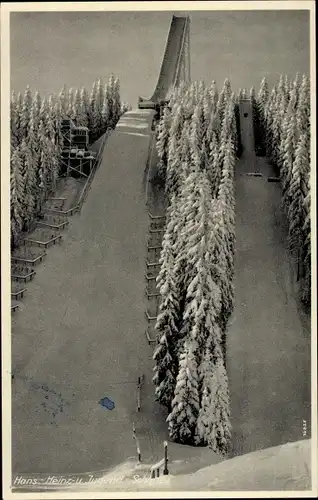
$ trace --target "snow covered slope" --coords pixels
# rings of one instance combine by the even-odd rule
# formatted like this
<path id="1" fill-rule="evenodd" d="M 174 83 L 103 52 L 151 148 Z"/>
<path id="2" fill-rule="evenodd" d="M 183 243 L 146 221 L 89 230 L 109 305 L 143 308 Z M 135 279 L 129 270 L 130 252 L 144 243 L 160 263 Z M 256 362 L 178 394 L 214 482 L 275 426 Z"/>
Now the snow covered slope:
<path id="1" fill-rule="evenodd" d="M 167 436 L 166 424 L 159 405 L 154 402 L 154 389 L 151 380 L 153 347 L 148 345 L 145 336 L 145 242 L 148 229 L 148 216 L 145 204 L 145 167 L 148 156 L 153 111 L 133 110 L 123 116 L 108 141 L 101 164 L 96 174 L 80 216 L 74 215 L 62 245 L 50 250 L 44 262 L 37 270 L 36 280 L 28 285 L 28 293 L 19 312 L 12 320 L 12 368 L 15 374 L 12 384 L 12 397 L 13 473 L 75 473 L 112 467 L 134 454 L 136 449 L 132 434 L 132 422 L 135 423 L 143 454 L 148 453 L 148 460 L 157 460 L 157 450 L 162 450 L 162 442 Z M 142 390 L 142 412 L 136 412 L 136 398 L 137 378 L 145 373 L 145 383 Z M 100 398 L 109 397 L 116 405 L 111 412 L 99 404 Z"/>
<path id="2" fill-rule="evenodd" d="M 227 367 L 231 400 L 232 436 L 232 457 L 302 439 L 304 421 L 308 438 L 311 425 L 310 386 L 311 375 L 310 360 L 310 328 L 303 323 L 295 289 L 296 281 L 287 247 L 286 218 L 281 209 L 281 186 L 277 183 L 268 183 L 267 178 L 275 175 L 274 168 L 263 158 L 257 157 L 251 148 L 251 122 L 247 122 L 246 129 L 242 135 L 246 149 L 236 166 L 236 244 L 235 267 L 235 306 L 227 334 Z M 257 171 L 259 177 L 246 175 Z"/>
<path id="3" fill-rule="evenodd" d="M 195 461 L 192 462 L 193 470 L 189 470 L 189 461 L 186 465 L 183 461 L 172 461 L 170 465 L 170 474 L 156 479 L 150 479 L 149 474 L 150 465 L 139 464 L 133 459 L 128 460 L 113 469 L 103 477 L 83 484 L 63 488 L 64 491 L 102 491 L 110 496 L 112 491 L 123 491 L 127 492 L 138 491 L 256 491 L 308 491 L 312 490 L 311 481 L 311 440 L 303 440 L 251 453 L 202 468 L 195 472 Z"/>

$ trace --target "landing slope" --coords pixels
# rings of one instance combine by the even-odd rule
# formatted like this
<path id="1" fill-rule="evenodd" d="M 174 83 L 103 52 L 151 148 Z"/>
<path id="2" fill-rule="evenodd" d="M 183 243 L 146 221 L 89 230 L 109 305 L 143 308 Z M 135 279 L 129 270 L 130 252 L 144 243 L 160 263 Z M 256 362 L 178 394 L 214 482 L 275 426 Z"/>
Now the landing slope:
<path id="1" fill-rule="evenodd" d="M 127 112 L 121 119 L 108 141 L 103 158 L 80 216 L 74 216 L 62 246 L 50 250 L 44 264 L 39 267 L 36 279 L 30 286 L 20 312 L 13 317 L 12 332 L 12 368 L 15 374 L 13 382 L 13 472 L 82 472 L 90 470 L 106 469 L 135 454 L 135 446 L 131 430 L 134 420 L 147 460 L 157 459 L 157 450 L 162 448 L 162 441 L 166 436 L 166 426 L 153 396 L 151 350 L 145 338 L 144 302 L 145 240 L 148 224 L 144 187 L 145 167 L 148 154 L 153 112 L 145 110 Z M 146 377 L 142 397 L 142 414 L 136 413 L 136 382 L 142 372 Z M 115 409 L 111 412 L 97 403 L 105 395 L 115 402 Z"/>
<path id="2" fill-rule="evenodd" d="M 301 439 L 310 433 L 310 332 L 302 323 L 295 292 L 294 279 L 286 246 L 287 237 L 284 217 L 280 208 L 281 192 L 279 184 L 267 182 L 267 176 L 274 175 L 273 170 L 264 159 L 255 157 L 249 150 L 241 159 L 236 168 L 236 248 L 235 271 L 236 304 L 227 338 L 227 366 L 230 385 L 233 431 L 233 455 L 239 455 L 263 448 Z M 250 177 L 243 174 L 250 172 L 259 172 L 265 177 Z M 303 421 L 308 429 L 303 433 Z"/>

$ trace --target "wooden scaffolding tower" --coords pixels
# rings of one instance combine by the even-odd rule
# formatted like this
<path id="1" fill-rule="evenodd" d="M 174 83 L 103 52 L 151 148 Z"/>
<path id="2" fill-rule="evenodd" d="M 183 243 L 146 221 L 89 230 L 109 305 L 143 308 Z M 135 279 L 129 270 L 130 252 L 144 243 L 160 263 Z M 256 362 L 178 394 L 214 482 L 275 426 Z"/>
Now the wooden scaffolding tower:
<path id="1" fill-rule="evenodd" d="M 75 126 L 74 122 L 70 119 L 64 119 L 61 123 L 61 133 L 63 140 L 63 147 L 61 155 L 61 168 L 62 172 L 61 175 L 67 176 L 71 175 L 88 177 L 91 171 L 97 155 L 91 151 L 88 151 L 89 139 L 89 129 L 86 127 Z"/>

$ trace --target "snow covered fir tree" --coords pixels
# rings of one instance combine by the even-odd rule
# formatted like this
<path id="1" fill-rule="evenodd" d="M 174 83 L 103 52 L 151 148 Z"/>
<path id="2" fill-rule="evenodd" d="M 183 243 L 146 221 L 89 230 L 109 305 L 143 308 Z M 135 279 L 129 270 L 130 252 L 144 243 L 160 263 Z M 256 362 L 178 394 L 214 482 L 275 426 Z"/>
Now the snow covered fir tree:
<path id="1" fill-rule="evenodd" d="M 154 354 L 154 379 L 157 400 L 169 409 L 168 422 L 170 435 L 174 440 L 188 444 L 207 444 L 218 453 L 223 454 L 227 452 L 230 437 L 229 402 L 228 382 L 225 367 L 225 337 L 227 321 L 233 309 L 233 289 L 235 225 L 234 168 L 239 146 L 236 109 L 237 100 L 227 79 L 219 92 L 214 81 L 209 87 L 202 82 L 196 82 L 188 86 L 182 85 L 174 92 L 168 105 L 163 112 L 158 128 L 157 146 L 159 159 L 158 173 L 164 180 L 166 196 L 168 201 L 167 220 L 160 260 L 161 266 L 157 281 L 161 296 L 161 303 L 156 325 L 158 344 Z"/>
<path id="2" fill-rule="evenodd" d="M 156 398 L 168 411 L 167 421 L 171 438 L 177 442 L 193 445 L 206 445 L 223 456 L 227 453 L 231 437 L 230 400 L 226 367 L 226 333 L 229 318 L 233 310 L 234 291 L 235 217 L 235 198 L 234 179 L 235 165 L 242 152 L 239 121 L 239 104 L 242 99 L 250 99 L 252 104 L 256 154 L 265 156 L 276 166 L 281 180 L 282 203 L 288 224 L 288 241 L 290 250 L 297 263 L 297 279 L 301 281 L 303 303 L 310 305 L 311 258 L 310 236 L 310 87 L 308 78 L 297 75 L 292 81 L 283 74 L 271 91 L 264 77 L 258 91 L 242 89 L 236 95 L 232 91 L 230 82 L 227 78 L 219 91 L 214 81 L 209 87 L 202 82 L 195 82 L 189 85 L 181 84 L 173 93 L 162 113 L 157 129 L 158 177 L 164 187 L 167 209 L 157 285 L 160 293 L 160 305 L 156 323 L 157 345 L 154 352 L 154 381 Z"/>
<path id="3" fill-rule="evenodd" d="M 43 205 L 48 195 L 54 191 L 60 174 L 60 157 L 63 144 L 63 139 L 61 133 L 61 120 L 69 118 L 78 126 L 89 127 L 90 143 L 94 142 L 108 130 L 114 128 L 121 115 L 132 107 L 120 101 L 120 81 L 112 74 L 105 86 L 100 79 L 94 82 L 91 93 L 84 88 L 76 89 L 63 87 L 59 94 L 41 98 L 38 91 L 32 93 L 28 86 L 23 95 L 12 92 L 10 108 L 11 142 L 11 167 L 10 171 L 11 241 L 12 248 L 18 245 L 21 233 L 30 230 L 35 220 L 40 216 Z"/>

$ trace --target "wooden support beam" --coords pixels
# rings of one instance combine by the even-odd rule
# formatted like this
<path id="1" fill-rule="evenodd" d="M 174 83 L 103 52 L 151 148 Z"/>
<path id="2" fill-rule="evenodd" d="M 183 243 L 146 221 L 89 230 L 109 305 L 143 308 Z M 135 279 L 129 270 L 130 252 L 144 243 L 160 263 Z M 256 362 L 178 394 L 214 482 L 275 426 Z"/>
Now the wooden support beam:
<path id="1" fill-rule="evenodd" d="M 69 222 L 68 220 L 65 220 L 65 222 L 58 224 L 51 224 L 46 222 L 40 221 L 36 221 L 37 226 L 42 227 L 47 227 L 51 229 L 55 229 L 57 230 L 64 229 L 67 224 L 68 226 Z"/>
<path id="2" fill-rule="evenodd" d="M 36 274 L 36 271 L 32 271 L 25 275 L 14 274 L 14 273 L 18 273 L 20 271 L 15 271 L 11 274 L 11 278 L 16 281 L 23 281 L 25 284 L 27 281 L 31 281 Z"/>
<path id="3" fill-rule="evenodd" d="M 148 299 L 150 298 L 157 297 L 161 295 L 160 292 L 150 293 L 149 294 L 148 290 L 146 290 L 145 293 Z"/>
<path id="4" fill-rule="evenodd" d="M 157 267 L 161 265 L 162 264 L 158 261 L 156 262 L 152 262 L 152 263 L 147 260 L 149 259 L 146 259 L 146 263 L 147 267 Z"/>
<path id="5" fill-rule="evenodd" d="M 147 309 L 145 312 L 146 317 L 148 321 L 155 321 L 157 320 L 157 316 L 149 316 Z"/>
<path id="6" fill-rule="evenodd" d="M 166 230 L 162 229 L 149 229 L 149 233 L 153 234 L 154 233 L 162 233 Z"/>
<path id="7" fill-rule="evenodd" d="M 149 217 L 153 220 L 165 219 L 167 217 L 164 215 L 155 216 L 151 214 L 148 212 Z"/>
<path id="8" fill-rule="evenodd" d="M 151 466 L 151 471 L 154 470 L 155 470 L 163 466 L 164 464 L 164 458 L 161 459 L 161 460 Z"/>
<path id="9" fill-rule="evenodd" d="M 156 338 L 152 338 L 150 337 L 148 329 L 146 329 L 145 332 L 147 340 L 149 345 L 152 343 L 157 343 L 157 339 Z"/>
<path id="10" fill-rule="evenodd" d="M 44 213 L 50 214 L 54 214 L 64 216 L 73 215 L 78 209 L 79 208 L 78 205 L 74 205 L 76 206 L 72 207 L 66 211 L 59 210 L 51 208 L 46 208 L 44 209 Z"/>
<path id="11" fill-rule="evenodd" d="M 21 289 L 16 292 L 11 292 L 11 297 L 15 299 L 15 300 L 19 300 L 19 299 L 23 298 L 24 294 L 27 290 L 27 288 L 22 288 L 24 289 Z"/>
<path id="12" fill-rule="evenodd" d="M 37 240 L 30 238 L 24 238 L 24 242 L 37 245 L 38 246 L 47 248 L 50 244 L 55 244 L 56 241 L 61 241 L 62 239 L 62 235 L 58 235 L 45 242 Z"/>
<path id="13" fill-rule="evenodd" d="M 163 466 L 164 467 L 163 471 L 163 475 L 167 475 L 168 474 L 167 463 L 168 458 L 166 457 L 165 457 L 159 461 L 153 465 L 152 465 L 150 470 L 151 474 L 151 478 L 160 477 L 160 470 Z M 165 443 L 167 443 L 166 440 Z"/>
<path id="14" fill-rule="evenodd" d="M 45 251 L 42 254 L 34 259 L 29 259 L 12 256 L 12 261 L 17 263 L 35 265 L 43 261 L 41 260 L 47 255 Z"/>
<path id="15" fill-rule="evenodd" d="M 146 273 L 146 275 L 145 276 L 148 281 L 155 280 L 156 280 L 157 276 L 151 276 Z"/>

